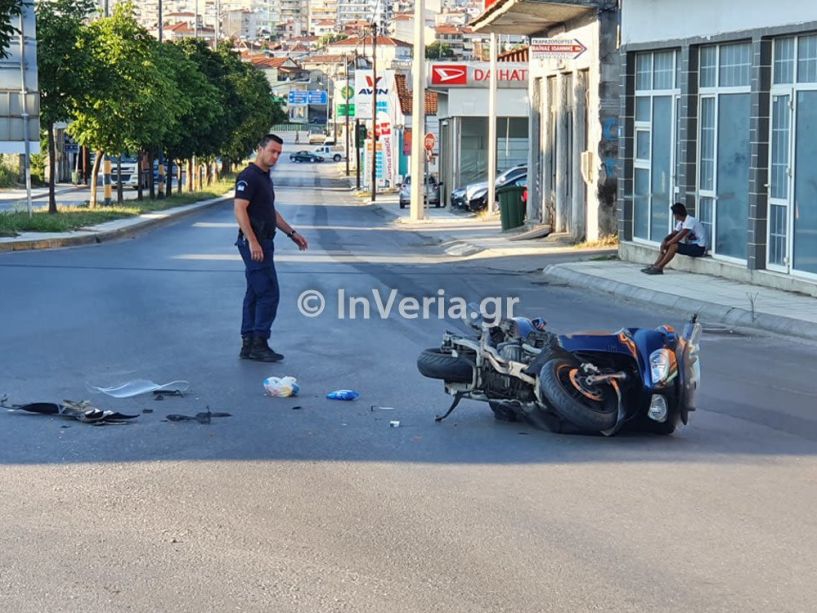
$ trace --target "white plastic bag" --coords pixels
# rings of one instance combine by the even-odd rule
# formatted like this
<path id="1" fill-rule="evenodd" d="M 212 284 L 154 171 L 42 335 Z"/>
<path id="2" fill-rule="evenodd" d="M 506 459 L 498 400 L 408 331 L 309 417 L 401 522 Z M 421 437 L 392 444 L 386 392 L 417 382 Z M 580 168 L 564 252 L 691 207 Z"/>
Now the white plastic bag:
<path id="1" fill-rule="evenodd" d="M 288 397 L 297 395 L 300 389 L 294 377 L 288 376 L 283 377 L 269 377 L 263 380 L 266 395 L 273 397 Z"/>

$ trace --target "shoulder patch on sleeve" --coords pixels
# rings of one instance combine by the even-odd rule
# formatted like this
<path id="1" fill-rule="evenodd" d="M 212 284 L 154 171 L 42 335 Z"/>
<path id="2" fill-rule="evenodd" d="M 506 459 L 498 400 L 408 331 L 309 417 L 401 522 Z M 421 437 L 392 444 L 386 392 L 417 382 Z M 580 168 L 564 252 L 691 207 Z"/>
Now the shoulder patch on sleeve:
<path id="1" fill-rule="evenodd" d="M 247 187 L 247 182 L 243 180 L 241 180 L 236 183 L 236 191 L 245 191 Z"/>

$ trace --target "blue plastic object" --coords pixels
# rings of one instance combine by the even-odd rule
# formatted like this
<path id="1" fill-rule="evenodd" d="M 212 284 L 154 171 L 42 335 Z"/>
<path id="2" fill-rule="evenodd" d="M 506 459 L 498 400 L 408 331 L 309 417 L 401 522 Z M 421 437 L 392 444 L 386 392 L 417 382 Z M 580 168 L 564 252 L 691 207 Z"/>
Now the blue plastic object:
<path id="1" fill-rule="evenodd" d="M 329 399 L 349 401 L 354 400 L 359 397 L 359 393 L 353 390 L 344 389 L 340 390 L 336 390 L 329 393 L 325 396 Z"/>

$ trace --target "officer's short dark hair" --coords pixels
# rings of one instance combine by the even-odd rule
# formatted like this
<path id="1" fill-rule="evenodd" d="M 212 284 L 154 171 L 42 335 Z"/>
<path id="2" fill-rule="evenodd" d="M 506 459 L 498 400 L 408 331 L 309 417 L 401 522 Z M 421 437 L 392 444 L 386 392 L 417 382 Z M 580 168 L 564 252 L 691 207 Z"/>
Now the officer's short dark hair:
<path id="1" fill-rule="evenodd" d="M 686 217 L 688 213 L 685 205 L 681 203 L 676 203 L 671 206 L 671 210 L 674 215 Z"/>
<path id="2" fill-rule="evenodd" d="M 261 149 L 265 148 L 269 144 L 270 140 L 279 144 L 283 144 L 283 139 L 275 134 L 270 133 L 261 138 L 258 144 L 258 148 Z"/>

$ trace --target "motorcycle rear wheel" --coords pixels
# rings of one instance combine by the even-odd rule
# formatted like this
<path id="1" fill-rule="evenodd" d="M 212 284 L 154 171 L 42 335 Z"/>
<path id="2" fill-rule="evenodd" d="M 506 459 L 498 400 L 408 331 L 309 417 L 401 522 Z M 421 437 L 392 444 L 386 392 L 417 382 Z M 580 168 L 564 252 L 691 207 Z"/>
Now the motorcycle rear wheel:
<path id="1" fill-rule="evenodd" d="M 473 368 L 471 363 L 464 358 L 443 352 L 438 348 L 431 348 L 423 351 L 417 358 L 417 366 L 420 373 L 425 377 L 442 380 L 454 383 L 471 383 L 473 379 Z"/>
<path id="2" fill-rule="evenodd" d="M 580 365 L 573 357 L 560 357 L 547 361 L 539 373 L 540 391 L 559 416 L 586 431 L 599 432 L 612 428 L 616 424 L 618 413 L 618 397 L 609 385 L 596 386 L 591 390 L 579 388 L 576 384 L 576 374 Z M 588 390 L 599 396 L 597 400 L 588 396 Z"/>

